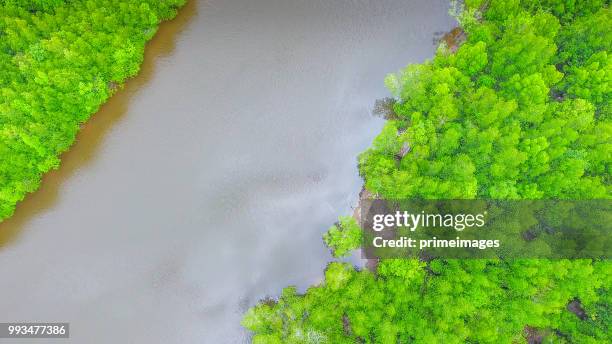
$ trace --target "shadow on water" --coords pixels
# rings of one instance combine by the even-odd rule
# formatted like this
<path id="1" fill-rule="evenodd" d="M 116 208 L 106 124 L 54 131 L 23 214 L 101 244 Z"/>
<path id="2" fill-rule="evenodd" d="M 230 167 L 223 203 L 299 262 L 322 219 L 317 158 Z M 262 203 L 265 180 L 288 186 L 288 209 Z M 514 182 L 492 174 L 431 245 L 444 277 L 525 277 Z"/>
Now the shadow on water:
<path id="1" fill-rule="evenodd" d="M 132 99 L 144 85 L 147 85 L 155 74 L 156 61 L 161 57 L 171 55 L 174 50 L 177 36 L 182 32 L 197 14 L 197 0 L 189 0 L 174 19 L 161 23 L 158 31 L 152 40 L 147 43 L 144 60 L 138 75 L 126 82 L 124 87 L 109 99 L 87 122 L 82 125 L 75 142 L 71 148 L 61 156 L 61 167 L 57 170 L 51 171 L 44 175 L 39 190 L 26 196 L 24 200 L 18 204 L 14 215 L 0 224 L 0 248 L 7 246 L 15 240 L 28 222 L 38 215 L 54 207 L 58 201 L 59 191 L 63 183 L 85 166 L 92 163 L 97 158 L 99 149 L 107 134 L 125 115 Z"/>

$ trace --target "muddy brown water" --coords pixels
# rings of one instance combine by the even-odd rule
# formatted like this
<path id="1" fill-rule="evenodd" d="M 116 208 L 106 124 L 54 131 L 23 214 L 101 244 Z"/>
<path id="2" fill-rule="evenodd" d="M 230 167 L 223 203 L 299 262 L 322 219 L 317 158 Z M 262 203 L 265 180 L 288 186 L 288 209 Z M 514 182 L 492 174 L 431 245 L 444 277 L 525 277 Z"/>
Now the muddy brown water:
<path id="1" fill-rule="evenodd" d="M 62 158 L 62 168 L 45 176 L 41 188 L 19 205 L 14 217 L 0 225 L 0 322 L 24 321 L 71 322 L 71 339 L 48 342 L 95 343 L 242 343 L 250 339 L 239 323 L 243 312 L 263 297 L 278 295 L 284 286 L 295 285 L 301 290 L 321 280 L 324 267 L 331 259 L 320 236 L 339 215 L 350 214 L 360 188 L 355 156 L 368 146 L 383 122 L 369 115 L 375 100 L 387 95 L 382 78 L 411 62 L 420 62 L 434 54 L 433 34 L 451 29 L 455 22 L 447 15 L 447 0 L 365 1 L 210 0 L 189 2 L 176 19 L 163 25 L 147 49 L 142 72 L 106 103 L 82 129 L 74 146 Z"/>

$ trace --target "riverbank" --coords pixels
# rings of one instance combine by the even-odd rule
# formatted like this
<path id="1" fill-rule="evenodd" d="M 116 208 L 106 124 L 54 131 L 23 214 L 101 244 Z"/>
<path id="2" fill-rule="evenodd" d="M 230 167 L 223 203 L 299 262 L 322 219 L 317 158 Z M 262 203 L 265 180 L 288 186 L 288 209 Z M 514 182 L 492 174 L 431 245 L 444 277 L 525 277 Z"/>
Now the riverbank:
<path id="1" fill-rule="evenodd" d="M 108 126 L 91 159 L 60 181 L 53 204 L 24 219 L 17 236 L 0 250 L 0 273 L 12 277 L 0 285 L 0 308 L 12 317 L 5 321 L 26 320 L 35 317 L 71 322 L 71 339 L 78 342 L 182 342 L 229 343 L 246 342 L 250 337 L 239 321 L 247 308 L 290 283 L 303 290 L 321 280 L 322 272 L 330 258 L 320 236 L 339 214 L 347 214 L 361 184 L 353 158 L 368 145 L 383 123 L 370 115 L 371 101 L 387 94 L 380 80 L 409 61 L 421 61 L 433 53 L 432 33 L 451 29 L 453 22 L 446 14 L 447 0 L 336 2 L 257 0 L 198 0 L 183 29 L 167 41 L 159 34 L 174 21 L 164 23 L 154 39 L 174 47 L 155 59 L 150 77 L 138 88 L 125 84 L 130 96 L 125 105 L 125 114 Z M 74 149 L 87 140 L 79 137 Z M 91 123 L 102 119 L 95 115 Z"/>
<path id="2" fill-rule="evenodd" d="M 588 85 L 581 81 L 585 75 L 603 75 L 609 67 L 610 40 L 602 40 L 610 31 L 610 11 L 605 1 L 593 2 L 583 8 L 569 8 L 553 1 L 542 4 L 496 1 L 474 1 L 469 4 L 479 9 L 486 2 L 485 14 L 469 11 L 460 14 L 467 41 L 455 48 L 462 32 L 456 29 L 448 38 L 447 49 L 439 49 L 432 60 L 419 64 L 411 64 L 400 72 L 387 77 L 385 82 L 396 101 L 394 112 L 368 149 L 359 156 L 359 170 L 369 194 L 386 199 L 608 199 L 610 194 L 607 147 L 610 119 L 600 114 L 610 106 L 600 90 L 606 89 L 606 80 L 593 78 Z M 426 263 L 417 259 L 385 259 L 378 262 L 375 273 L 336 260 L 327 266 L 324 280 L 302 293 L 294 287 L 285 287 L 275 303 L 259 304 L 248 311 L 242 324 L 254 333 L 253 342 L 287 342 L 307 340 L 325 342 L 427 343 L 438 342 L 539 342 L 547 341 L 610 342 L 606 314 L 610 301 L 609 287 L 610 263 L 605 260 L 565 259 L 432 260 Z M 342 238 L 354 243 L 353 226 L 344 225 L 352 234 L 343 236 L 342 228 L 333 227 L 334 245 L 347 251 Z"/>
<path id="3" fill-rule="evenodd" d="M 72 145 L 81 126 L 126 80 L 138 73 L 143 57 L 145 43 L 152 38 L 160 21 L 174 17 L 177 8 L 184 4 L 184 0 L 176 0 L 162 3 L 120 2 L 90 3 L 87 7 L 83 4 L 58 2 L 41 8 L 25 8 L 9 4 L 2 5 L 3 15 L 1 19 L 6 27 L 13 28 L 11 38 L 3 41 L 0 62 L 3 66 L 2 78 L 12 86 L 4 89 L 5 99 L 0 105 L 12 116 L 4 121 L 0 154 L 4 158 L 0 164 L 0 173 L 3 177 L 0 186 L 0 221 L 12 215 L 16 204 L 28 194 L 38 189 L 41 178 L 47 171 L 57 169 L 60 164 L 59 156 Z M 122 16 L 124 10 L 133 15 L 112 31 L 112 24 L 103 29 L 92 21 L 101 16 Z M 20 23 L 27 23 L 27 27 L 19 31 Z M 141 21 L 145 17 L 156 18 L 147 22 Z"/>
<path id="4" fill-rule="evenodd" d="M 161 59 L 172 54 L 174 50 L 177 37 L 186 27 L 196 14 L 196 0 L 186 2 L 175 18 L 162 22 L 154 37 L 146 44 L 143 60 L 137 75 L 127 80 L 114 95 L 109 98 L 89 120 L 81 124 L 73 145 L 60 155 L 61 166 L 44 174 L 41 179 L 40 188 L 34 192 L 27 194 L 17 206 L 12 216 L 0 222 L 0 249 L 11 244 L 28 224 L 32 220 L 57 206 L 60 199 L 60 193 L 63 186 L 66 181 L 79 175 L 82 170 L 95 163 L 98 157 L 104 140 L 112 131 L 114 126 L 123 120 L 134 98 L 144 86 L 151 82 L 155 74 L 155 70 Z"/>

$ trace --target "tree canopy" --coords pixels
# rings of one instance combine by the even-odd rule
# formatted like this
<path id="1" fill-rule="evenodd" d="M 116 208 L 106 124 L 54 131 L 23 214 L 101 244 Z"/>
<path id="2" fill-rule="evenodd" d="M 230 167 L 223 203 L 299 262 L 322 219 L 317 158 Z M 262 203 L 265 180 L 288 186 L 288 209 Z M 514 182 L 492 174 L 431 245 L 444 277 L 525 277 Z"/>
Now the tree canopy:
<path id="1" fill-rule="evenodd" d="M 0 0 L 0 221 L 12 215 L 16 203 L 23 199 L 26 194 L 38 188 L 42 174 L 60 165 L 59 155 L 73 143 L 80 124 L 87 120 L 113 93 L 128 78 L 136 74 L 142 61 L 145 42 L 153 37 L 160 21 L 172 18 L 185 0 L 166 0 L 162 1 L 144 0 Z"/>
<path id="2" fill-rule="evenodd" d="M 457 13 L 467 40 L 458 47 L 441 46 L 432 61 L 409 66 L 384 80 L 394 98 L 393 113 L 369 149 L 359 156 L 359 168 L 367 190 L 381 199 L 609 199 L 612 128 L 610 118 L 612 17 L 606 0 L 542 0 L 466 0 L 466 8 Z M 277 302 L 262 303 L 249 310 L 242 323 L 254 333 L 253 343 L 515 343 L 519 342 L 592 343 L 612 342 L 610 313 L 612 266 L 608 261 L 578 260 L 433 260 L 381 260 L 374 273 L 337 262 L 329 264 L 323 283 L 298 296 L 294 287 L 286 288 Z M 335 225 L 325 238 L 338 256 L 356 247 L 353 237 Z"/>

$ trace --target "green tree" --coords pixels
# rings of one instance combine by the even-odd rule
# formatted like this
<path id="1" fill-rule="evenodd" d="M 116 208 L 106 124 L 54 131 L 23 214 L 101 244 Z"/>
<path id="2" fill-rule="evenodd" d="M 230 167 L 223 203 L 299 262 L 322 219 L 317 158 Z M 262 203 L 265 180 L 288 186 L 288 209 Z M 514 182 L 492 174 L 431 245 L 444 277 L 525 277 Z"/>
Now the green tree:
<path id="1" fill-rule="evenodd" d="M 59 155 L 72 145 L 81 123 L 87 120 L 126 79 L 136 74 L 142 61 L 146 41 L 151 38 L 161 20 L 172 18 L 185 0 L 150 1 L 124 0 L 21 0 L 0 0 L 0 221 L 12 215 L 16 203 L 38 188 L 42 174 L 59 166 Z"/>
<path id="2" fill-rule="evenodd" d="M 359 156 L 359 170 L 368 191 L 375 196 L 388 199 L 473 199 L 610 199 L 611 128 L 609 99 L 611 23 L 607 1 L 593 0 L 466 0 L 466 12 L 458 14 L 467 36 L 466 42 L 454 53 L 440 48 L 431 61 L 407 67 L 398 73 L 387 77 L 385 83 L 394 97 L 394 114 L 368 149 Z M 285 293 L 275 302 L 261 304 L 251 309 L 242 323 L 254 333 L 253 341 L 261 343 L 523 343 L 534 337 L 542 337 L 550 343 L 605 343 L 612 342 L 609 287 L 612 283 L 612 265 L 608 261 L 578 260 L 430 260 L 380 260 L 374 272 L 360 270 L 343 263 L 330 263 L 321 285 L 311 288 L 303 295 Z M 348 238 L 354 238 L 341 226 L 333 226 L 324 239 L 338 253 L 346 252 Z"/>

